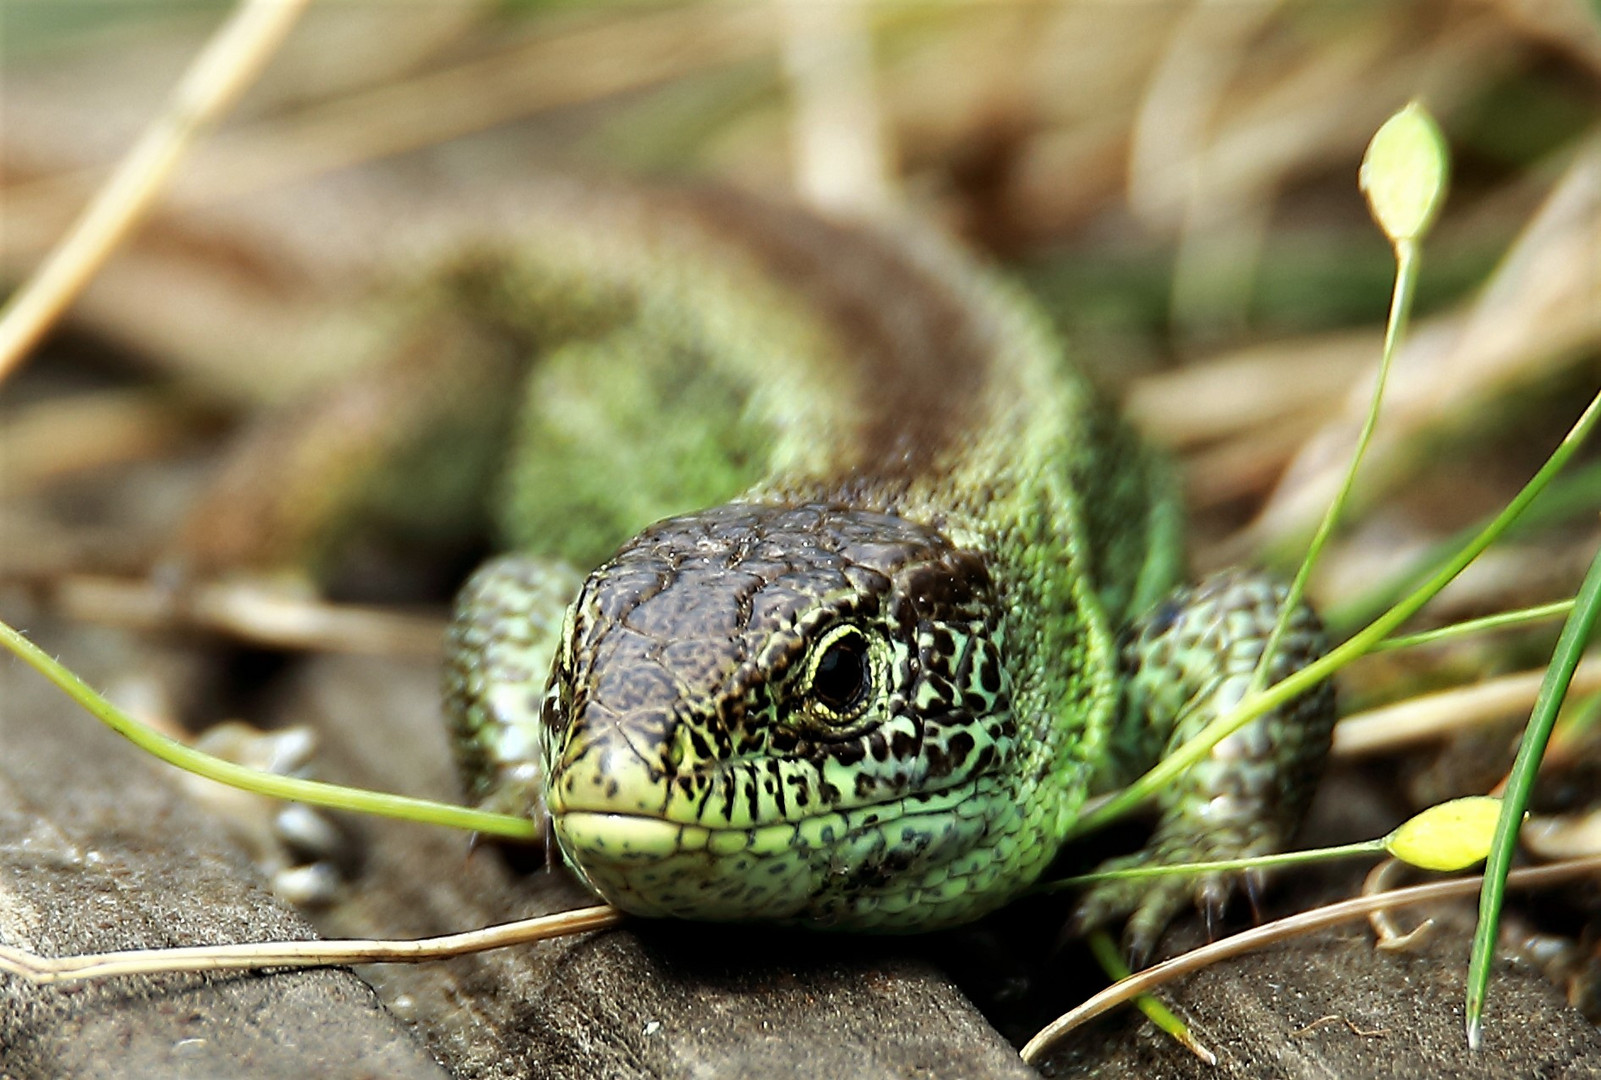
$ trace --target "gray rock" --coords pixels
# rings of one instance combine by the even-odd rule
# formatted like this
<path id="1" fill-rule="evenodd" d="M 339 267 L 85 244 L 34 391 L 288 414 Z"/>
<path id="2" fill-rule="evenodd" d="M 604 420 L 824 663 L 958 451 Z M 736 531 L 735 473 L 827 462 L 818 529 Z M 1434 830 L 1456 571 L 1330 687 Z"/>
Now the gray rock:
<path id="1" fill-rule="evenodd" d="M 268 894 L 225 835 L 173 789 L 166 767 L 143 756 L 10 657 L 0 661 L 0 940 L 51 955 L 192 943 L 311 936 L 311 926 Z M 0 1076 L 34 1078 L 250 1077 L 304 1080 L 308 1075 L 440 1080 L 445 1074 L 359 978 L 344 970 L 295 973 L 126 977 L 69 986 L 35 986 L 13 976 L 0 976 Z M 73 659 L 104 679 L 106 669 L 75 648 Z"/>

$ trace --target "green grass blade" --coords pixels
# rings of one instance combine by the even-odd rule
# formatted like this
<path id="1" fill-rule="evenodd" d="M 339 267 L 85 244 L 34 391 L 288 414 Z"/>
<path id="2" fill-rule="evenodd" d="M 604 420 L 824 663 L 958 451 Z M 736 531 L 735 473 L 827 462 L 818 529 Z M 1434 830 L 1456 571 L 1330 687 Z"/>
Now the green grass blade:
<path id="1" fill-rule="evenodd" d="M 1508 780 L 1481 891 L 1479 918 L 1475 933 L 1466 994 L 1466 1026 L 1470 1046 L 1478 1049 L 1482 1031 L 1482 1017 L 1507 877 L 1524 814 L 1544 751 L 1571 678 L 1601 610 L 1601 550 L 1588 570 L 1552 656 Z"/>
<path id="2" fill-rule="evenodd" d="M 1216 1062 L 1216 1056 L 1195 1038 L 1184 1021 L 1169 1009 L 1157 997 L 1142 992 L 1134 997 L 1133 1003 L 1154 1025 L 1210 1065 Z M 1130 977 L 1132 973 L 1124 961 L 1110 935 L 1103 931 L 1096 931 L 1088 936 L 1087 943 L 1093 956 L 1110 978 L 1116 982 Z"/>
<path id="3" fill-rule="evenodd" d="M 1282 640 L 1299 605 L 1322 552 L 1342 518 L 1355 484 L 1356 477 L 1376 429 L 1384 392 L 1395 353 L 1408 322 L 1419 271 L 1419 254 L 1415 241 L 1396 243 L 1397 268 L 1381 357 L 1368 410 L 1340 487 L 1322 519 L 1280 607 L 1279 616 L 1264 647 L 1249 687 L 1249 693 L 1258 693 L 1266 686 L 1267 677 Z"/>
<path id="4" fill-rule="evenodd" d="M 325 807 L 446 826 L 509 839 L 531 842 L 541 838 L 541 824 L 529 819 L 420 799 L 358 789 L 258 770 L 206 754 L 158 732 L 120 710 L 9 625 L 0 620 L 0 644 L 43 675 L 95 717 L 144 751 L 185 771 L 241 789 L 273 797 Z"/>
<path id="5" fill-rule="evenodd" d="M 1056 879 L 1036 885 L 1029 890 L 1030 895 L 1049 894 L 1107 881 L 1272 868 L 1372 855 L 1382 855 L 1385 850 L 1385 838 L 1335 846 L 1230 859 L 1188 863 L 1158 864 L 1093 872 Z"/>
<path id="6" fill-rule="evenodd" d="M 1423 646 L 1477 634 L 1550 620 L 1565 616 L 1571 611 L 1573 603 L 1570 599 L 1542 605 L 1497 613 L 1412 634 L 1390 637 L 1378 643 L 1373 651 L 1378 652 Z"/>

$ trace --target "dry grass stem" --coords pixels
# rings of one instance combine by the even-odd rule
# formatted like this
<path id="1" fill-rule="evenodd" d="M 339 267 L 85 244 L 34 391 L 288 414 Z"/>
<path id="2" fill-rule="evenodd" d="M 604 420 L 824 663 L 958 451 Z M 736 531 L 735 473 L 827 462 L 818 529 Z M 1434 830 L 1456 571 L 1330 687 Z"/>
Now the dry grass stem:
<path id="1" fill-rule="evenodd" d="M 0 308 L 0 381 L 23 359 L 149 209 L 193 140 L 220 118 L 266 64 L 309 0 L 243 0 L 186 72 L 162 113 L 150 124 L 42 267 Z"/>
<path id="2" fill-rule="evenodd" d="M 1562 859 L 1601 854 L 1601 809 L 1592 809 L 1587 813 L 1559 817 L 1535 816 L 1526 821 L 1520 832 L 1520 838 L 1525 847 L 1537 857 L 1547 859 Z"/>
<path id="3" fill-rule="evenodd" d="M 438 658 L 446 628 L 443 618 L 335 603 L 253 582 L 202 583 L 187 589 L 166 589 L 149 581 L 73 574 L 54 584 L 55 609 L 66 617 L 88 622 L 153 629 L 196 628 L 269 647 L 337 653 Z"/>
<path id="4" fill-rule="evenodd" d="M 334 170 L 433 145 L 562 106 L 592 102 L 746 60 L 772 51 L 771 14 L 759 5 L 704 4 L 582 26 L 522 43 L 504 51 L 311 105 L 287 117 L 246 128 L 222 138 L 198 160 L 180 193 L 188 201 L 207 203 L 299 182 Z"/>
<path id="5" fill-rule="evenodd" d="M 1376 938 L 1376 948 L 1387 951 L 1405 951 L 1419 946 L 1431 936 L 1436 924 L 1432 918 L 1427 918 L 1409 931 L 1402 931 L 1394 920 L 1391 909 L 1384 908 L 1370 912 L 1369 921 Z M 1365 877 L 1361 891 L 1363 896 L 1393 893 L 1397 888 L 1395 879 L 1408 869 L 1407 864 L 1398 859 L 1390 858 L 1377 863 Z"/>
<path id="6" fill-rule="evenodd" d="M 37 402 L 9 414 L 0 428 L 0 461 L 5 465 L 0 480 L 8 499 L 39 490 L 61 478 L 95 469 L 158 457 L 178 447 L 194 435 L 193 415 L 159 391 L 139 388 L 102 391 Z"/>
<path id="7" fill-rule="evenodd" d="M 0 970 L 40 984 L 68 983 L 119 975 L 317 967 L 372 963 L 418 963 L 611 928 L 621 924 L 626 916 L 610 906 L 600 905 L 488 927 L 473 931 L 414 940 L 364 939 L 201 946 L 125 951 L 54 958 L 41 956 L 26 950 L 0 945 Z"/>
<path id="8" fill-rule="evenodd" d="M 807 201 L 823 210 L 871 216 L 881 215 L 894 201 L 889 167 L 891 156 L 873 77 L 872 40 L 861 0 L 819 4 L 806 0 L 777 0 L 777 14 L 783 17 L 783 56 L 792 98 L 791 119 L 796 190 Z"/>
<path id="9" fill-rule="evenodd" d="M 1511 716 L 1531 708 L 1544 673 L 1543 668 L 1490 679 L 1478 684 L 1422 695 L 1398 703 L 1346 717 L 1335 727 L 1333 753 L 1344 758 L 1392 751 L 1425 740 L 1443 738 L 1471 726 Z M 1601 655 L 1594 654 L 1577 669 L 1569 693 L 1577 696 L 1601 690 Z"/>

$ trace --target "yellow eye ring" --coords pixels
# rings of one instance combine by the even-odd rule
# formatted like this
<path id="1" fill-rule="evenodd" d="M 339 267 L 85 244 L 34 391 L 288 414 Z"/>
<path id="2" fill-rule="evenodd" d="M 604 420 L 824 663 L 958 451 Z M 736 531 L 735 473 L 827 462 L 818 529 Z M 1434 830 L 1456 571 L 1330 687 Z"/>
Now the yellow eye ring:
<path id="1" fill-rule="evenodd" d="M 835 724 L 849 723 L 862 715 L 871 703 L 875 668 L 872 642 L 861 628 L 851 623 L 831 628 L 817 643 L 807 668 L 804 691 L 814 711 L 823 719 Z"/>

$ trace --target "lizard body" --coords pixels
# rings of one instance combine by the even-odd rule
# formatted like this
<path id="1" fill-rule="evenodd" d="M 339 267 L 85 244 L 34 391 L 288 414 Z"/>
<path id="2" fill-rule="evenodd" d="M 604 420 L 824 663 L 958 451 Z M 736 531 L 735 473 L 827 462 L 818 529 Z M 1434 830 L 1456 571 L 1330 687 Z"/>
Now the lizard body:
<path id="1" fill-rule="evenodd" d="M 445 289 L 423 293 L 382 369 L 257 432 L 190 520 L 181 555 L 190 568 L 315 564 L 359 512 L 375 507 L 427 524 L 468 520 L 464 493 L 484 486 L 508 440 L 493 502 L 505 555 L 464 587 L 449 642 L 445 696 L 469 788 L 493 809 L 549 818 L 564 859 L 603 897 L 632 913 L 910 931 L 960 923 L 1006 903 L 1045 871 L 1088 798 L 1126 782 L 1244 693 L 1277 610 L 1277 586 L 1233 571 L 1183 590 L 1180 504 L 1166 469 L 1097 395 L 1028 300 L 949 241 L 911 223 L 843 223 L 728 191 L 657 191 L 550 181 L 513 207 L 471 207 L 482 229 Z M 1333 700 L 1326 687 L 1236 733 L 1162 799 L 1163 818 L 1144 857 L 1174 861 L 1274 851 L 1294 826 L 1328 742 Z M 1130 913 L 1130 946 L 1143 952 L 1189 895 L 1216 909 L 1233 879 L 1098 887 L 1078 912 L 1086 925 Z M 1315 617 L 1300 610 L 1270 673 L 1280 678 L 1322 649 Z"/>
<path id="2" fill-rule="evenodd" d="M 462 592 L 446 693 L 476 789 L 498 807 L 548 813 L 564 858 L 601 896 L 636 914 L 795 922 L 848 929 L 919 930 L 963 922 L 1005 903 L 1041 875 L 1089 795 L 1123 782 L 1198 723 L 1175 724 L 1192 697 L 1230 701 L 1247 682 L 1276 610 L 1272 585 L 1235 574 L 1158 603 L 1181 569 L 1178 504 L 1162 466 L 1099 400 L 1028 303 L 945 241 L 914 229 L 829 222 L 727 193 L 642 196 L 510 275 L 507 295 L 582 295 L 612 316 L 539 361 L 503 494 L 503 530 L 516 555 L 488 565 Z M 1327 741 L 1333 702 L 1322 691 L 1234 736 L 1167 806 L 1154 846 L 1168 857 L 1272 850 L 1292 826 Z M 1094 921 L 1137 910 L 1130 934 L 1145 949 L 1190 886 L 1099 890 L 1082 912 Z M 1314 618 L 1301 612 L 1276 675 L 1320 648 Z M 600 544 L 643 529 L 582 583 L 553 557 L 594 564 Z M 672 476 L 642 501 L 634 495 L 641 472 Z M 1216 905 L 1226 884 L 1210 879 L 1197 894 Z"/>

